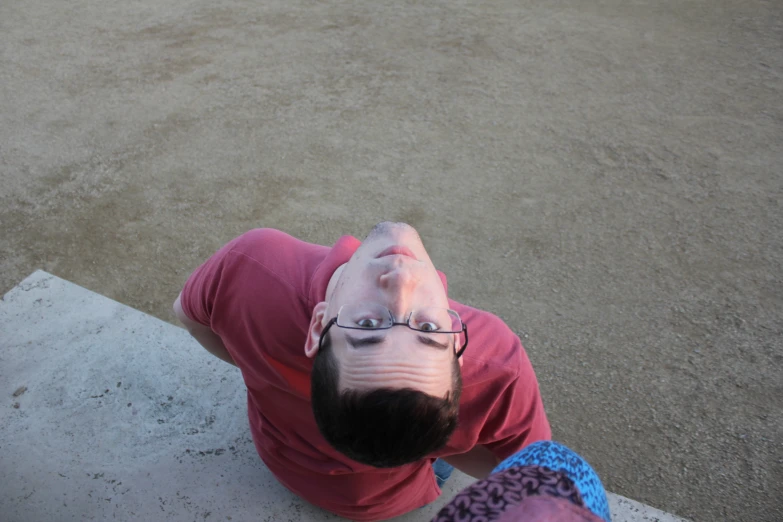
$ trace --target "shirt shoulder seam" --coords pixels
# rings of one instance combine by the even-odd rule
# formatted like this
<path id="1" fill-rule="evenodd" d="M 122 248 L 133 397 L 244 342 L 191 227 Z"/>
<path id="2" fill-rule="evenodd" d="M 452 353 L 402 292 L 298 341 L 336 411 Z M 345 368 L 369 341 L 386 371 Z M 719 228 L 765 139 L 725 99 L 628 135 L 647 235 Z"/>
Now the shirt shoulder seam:
<path id="1" fill-rule="evenodd" d="M 309 304 L 311 300 L 306 295 L 302 295 L 298 288 L 289 281 L 284 278 L 273 269 L 260 261 L 250 256 L 243 252 L 234 249 L 230 249 L 228 254 L 233 254 L 237 256 L 240 256 L 257 265 L 266 271 L 280 282 L 285 284 L 293 290 L 300 299 L 302 299 Z M 308 281 L 308 287 L 311 283 L 311 277 Z"/>

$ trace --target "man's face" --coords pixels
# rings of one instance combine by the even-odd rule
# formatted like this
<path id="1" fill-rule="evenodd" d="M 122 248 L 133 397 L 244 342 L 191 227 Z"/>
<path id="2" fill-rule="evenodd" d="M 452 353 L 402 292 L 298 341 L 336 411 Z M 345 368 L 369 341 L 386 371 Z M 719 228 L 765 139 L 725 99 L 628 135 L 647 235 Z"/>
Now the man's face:
<path id="1" fill-rule="evenodd" d="M 381 305 L 391 311 L 395 321 L 404 322 L 414 310 L 430 307 L 449 308 L 448 299 L 441 280 L 415 229 L 403 223 L 384 222 L 376 225 L 343 269 L 327 302 L 318 306 L 311 327 L 319 332 L 338 312 L 343 305 L 368 304 Z M 458 334 L 436 334 L 427 336 L 403 326 L 397 326 L 386 330 L 364 331 L 343 329 L 334 325 L 329 331 L 333 351 L 340 368 L 340 385 L 342 389 L 414 388 L 434 396 L 444 397 L 451 388 L 451 375 L 455 344 L 458 340 Z M 427 339 L 433 339 L 446 347 L 438 346 Z M 361 342 L 374 337 L 373 344 Z M 313 348 L 312 339 L 308 344 Z"/>

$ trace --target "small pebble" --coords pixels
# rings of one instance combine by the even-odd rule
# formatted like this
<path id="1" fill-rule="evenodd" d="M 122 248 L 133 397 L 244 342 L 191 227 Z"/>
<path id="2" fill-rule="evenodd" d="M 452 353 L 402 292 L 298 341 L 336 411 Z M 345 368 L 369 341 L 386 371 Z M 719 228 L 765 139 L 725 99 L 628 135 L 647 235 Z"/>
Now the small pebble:
<path id="1" fill-rule="evenodd" d="M 20 403 L 16 402 L 13 406 L 15 409 L 19 409 L 20 407 Z"/>

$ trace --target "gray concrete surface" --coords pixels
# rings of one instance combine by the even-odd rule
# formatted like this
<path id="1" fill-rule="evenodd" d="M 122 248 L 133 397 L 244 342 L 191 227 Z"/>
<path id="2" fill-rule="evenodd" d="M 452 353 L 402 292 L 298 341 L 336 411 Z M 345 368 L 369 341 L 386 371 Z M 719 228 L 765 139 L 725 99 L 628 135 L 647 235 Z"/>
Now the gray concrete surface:
<path id="1" fill-rule="evenodd" d="M 8 290 L 38 267 L 169 322 L 171 303 L 190 271 L 226 241 L 252 227 L 273 226 L 313 242 L 331 243 L 343 232 L 361 236 L 380 219 L 406 220 L 420 230 L 436 264 L 449 276 L 451 297 L 500 314 L 522 337 L 538 374 L 555 436 L 593 461 L 611 490 L 686 517 L 703 520 L 783 521 L 783 325 L 782 310 L 783 4 L 776 0 L 606 0 L 397 2 L 193 0 L 115 2 L 34 0 L 0 3 L 0 291 Z"/>
<path id="2" fill-rule="evenodd" d="M 302 501 L 281 486 L 258 458 L 247 427 L 246 396 L 239 371 L 213 358 L 181 329 L 39 270 L 5 295 L 0 303 L 0 395 L 4 402 L 0 410 L 0 506 L 3 522 L 86 520 L 234 521 L 297 522 L 343 520 Z M 614 522 L 675 522 L 682 520 L 621 496 L 609 495 Z M 399 522 L 429 521 L 441 506 L 473 480 L 456 472 L 438 501 L 425 509 L 394 519 Z"/>

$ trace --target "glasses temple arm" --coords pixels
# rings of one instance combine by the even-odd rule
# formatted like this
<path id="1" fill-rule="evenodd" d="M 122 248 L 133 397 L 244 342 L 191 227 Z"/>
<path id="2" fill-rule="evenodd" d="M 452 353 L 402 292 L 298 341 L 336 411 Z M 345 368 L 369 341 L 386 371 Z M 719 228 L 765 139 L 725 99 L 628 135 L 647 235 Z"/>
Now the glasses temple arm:
<path id="1" fill-rule="evenodd" d="M 463 345 L 459 351 L 456 356 L 457 358 L 461 357 L 465 350 L 466 350 L 468 342 L 468 336 L 467 325 L 463 323 L 463 326 L 462 333 L 464 333 L 465 339 L 465 341 Z"/>

